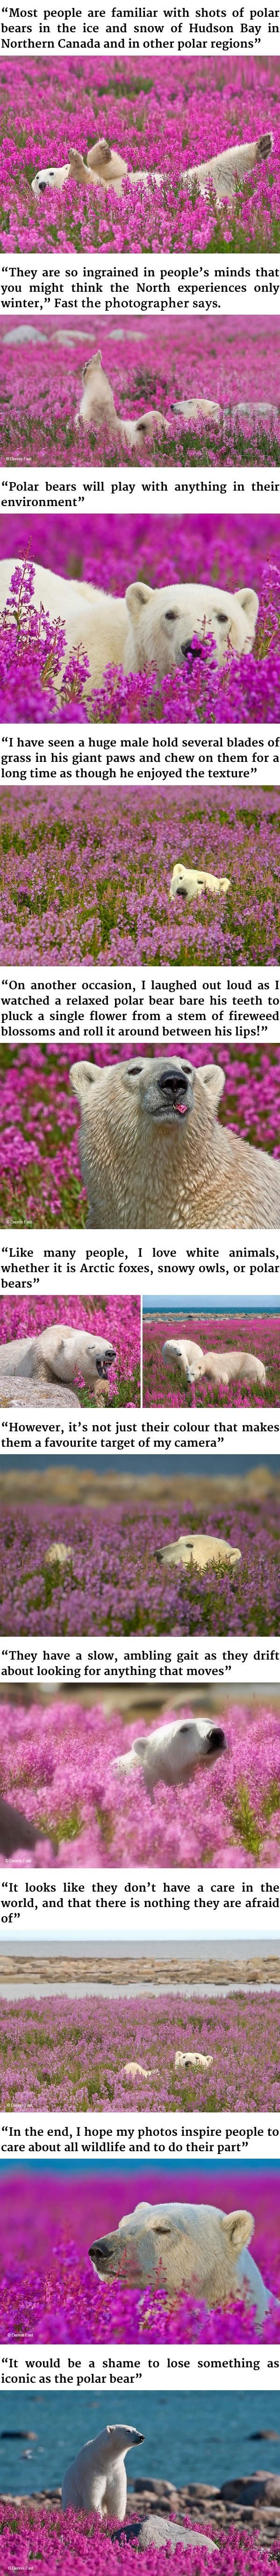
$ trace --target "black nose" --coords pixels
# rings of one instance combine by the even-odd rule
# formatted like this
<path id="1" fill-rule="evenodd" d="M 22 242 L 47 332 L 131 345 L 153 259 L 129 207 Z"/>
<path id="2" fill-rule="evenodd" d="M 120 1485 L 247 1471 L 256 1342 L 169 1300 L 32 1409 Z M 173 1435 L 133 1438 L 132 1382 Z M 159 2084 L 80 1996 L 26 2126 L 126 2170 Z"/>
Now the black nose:
<path id="1" fill-rule="evenodd" d="M 169 1091 L 173 1094 L 179 1093 L 180 1097 L 184 1094 L 188 1092 L 190 1076 L 189 1069 L 186 1073 L 180 1068 L 176 1069 L 166 1065 L 159 1075 L 158 1079 L 159 1083 L 159 1088 L 164 1091 Z"/>
<path id="2" fill-rule="evenodd" d="M 270 134 L 261 137 L 258 146 L 258 156 L 260 159 L 268 157 L 271 151 L 272 145 L 272 139 Z"/>
<path id="3" fill-rule="evenodd" d="M 194 643 L 191 639 L 180 647 L 183 659 L 187 659 L 187 656 L 191 656 L 193 659 L 199 657 L 201 653 L 201 647 L 199 643 Z"/>
<path id="4" fill-rule="evenodd" d="M 217 1728 L 213 1727 L 210 1738 L 209 1745 L 210 1751 L 222 1751 L 226 1745 L 226 1738 L 222 1729 L 218 1727 Z"/>
<path id="5" fill-rule="evenodd" d="M 110 2250 L 108 2240 L 106 2238 L 97 2241 L 88 2249 L 90 2258 L 103 2257 Z"/>

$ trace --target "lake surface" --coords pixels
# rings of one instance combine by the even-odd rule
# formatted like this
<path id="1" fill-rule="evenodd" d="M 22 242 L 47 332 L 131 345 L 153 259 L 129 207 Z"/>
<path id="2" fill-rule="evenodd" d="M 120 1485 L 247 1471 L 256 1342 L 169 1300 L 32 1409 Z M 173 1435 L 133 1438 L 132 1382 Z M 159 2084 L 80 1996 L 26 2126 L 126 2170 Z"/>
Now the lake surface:
<path id="1" fill-rule="evenodd" d="M 136 2476 L 162 2476 L 180 2485 L 201 2480 L 220 2485 L 227 2476 L 267 2470 L 280 2473 L 280 2393 L 248 2390 L 245 2375 L 240 2366 L 240 2386 L 226 2391 L 221 2381 L 215 2390 L 161 2392 L 150 2389 L 145 2393 L 134 2392 L 130 2378 L 121 2395 L 112 2389 L 101 2396 L 87 2391 L 15 2392 L 0 2394 L 0 2492 L 27 2495 L 46 2486 L 55 2487 L 61 2483 L 65 2467 L 84 2442 L 94 2437 L 108 2421 L 129 2423 L 144 2434 L 143 2450 L 130 2451 L 127 2463 L 130 2486 Z M 273 2443 L 249 2438 L 264 2428 L 271 2428 L 277 2437 Z M 7 2438 L 12 2432 L 17 2439 Z"/>

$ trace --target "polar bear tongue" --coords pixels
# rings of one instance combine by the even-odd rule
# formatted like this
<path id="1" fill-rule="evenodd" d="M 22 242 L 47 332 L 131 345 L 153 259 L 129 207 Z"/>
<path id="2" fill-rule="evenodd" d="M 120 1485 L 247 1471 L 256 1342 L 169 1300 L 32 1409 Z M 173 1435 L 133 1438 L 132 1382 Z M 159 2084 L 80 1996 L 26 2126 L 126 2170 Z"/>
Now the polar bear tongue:
<path id="1" fill-rule="evenodd" d="M 175 1105 L 175 1114 L 184 1118 L 187 1114 L 187 1104 L 184 1100 L 184 1102 L 177 1101 L 174 1105 Z"/>

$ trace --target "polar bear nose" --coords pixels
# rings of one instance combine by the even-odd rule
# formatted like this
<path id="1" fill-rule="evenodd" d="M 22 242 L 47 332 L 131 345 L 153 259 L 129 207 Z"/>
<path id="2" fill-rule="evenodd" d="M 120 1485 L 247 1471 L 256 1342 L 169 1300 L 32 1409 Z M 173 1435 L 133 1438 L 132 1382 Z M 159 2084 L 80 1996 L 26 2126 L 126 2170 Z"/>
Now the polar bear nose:
<path id="1" fill-rule="evenodd" d="M 185 1073 L 181 1068 L 177 1070 L 173 1067 L 166 1064 L 158 1076 L 158 1081 L 159 1089 L 165 1094 L 171 1094 L 172 1098 L 187 1099 L 192 1090 L 191 1076 L 189 1070 Z"/>
<path id="2" fill-rule="evenodd" d="M 223 1730 L 218 1727 L 214 1727 L 209 1734 L 209 1739 L 208 1750 L 210 1754 L 222 1752 L 226 1747 L 226 1738 Z"/>
<path id="3" fill-rule="evenodd" d="M 198 642 L 194 643 L 192 639 L 191 639 L 182 644 L 181 649 L 182 656 L 184 660 L 189 656 L 193 658 L 200 657 L 201 651 L 201 646 Z"/>
<path id="4" fill-rule="evenodd" d="M 89 2258 L 95 2262 L 101 2258 L 103 2259 L 110 2255 L 110 2239 L 104 2238 L 95 2242 L 89 2249 Z"/>

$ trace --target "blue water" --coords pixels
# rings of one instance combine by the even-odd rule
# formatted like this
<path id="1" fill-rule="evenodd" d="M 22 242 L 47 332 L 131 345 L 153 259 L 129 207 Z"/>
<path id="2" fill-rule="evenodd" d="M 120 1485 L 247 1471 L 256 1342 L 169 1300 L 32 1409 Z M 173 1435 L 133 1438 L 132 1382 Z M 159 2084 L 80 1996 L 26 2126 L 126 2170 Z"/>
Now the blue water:
<path id="1" fill-rule="evenodd" d="M 240 2356 L 240 2388 L 223 2389 L 222 2368 L 217 2387 L 195 2393 L 183 2391 L 135 2393 L 129 2382 L 121 2396 L 112 2388 L 103 2395 L 80 2391 L 31 2393 L 9 2392 L 0 2396 L 0 2484 L 2 2493 L 27 2495 L 44 2487 L 60 2485 L 65 2467 L 85 2441 L 95 2436 L 107 2422 L 127 2422 L 144 2433 L 143 2451 L 131 2450 L 126 2464 L 131 2487 L 135 2476 L 162 2476 L 179 2484 L 203 2480 L 219 2486 L 227 2476 L 265 2469 L 280 2472 L 280 2412 L 279 2393 L 248 2390 Z M 271 2428 L 278 2438 L 271 2444 L 249 2438 L 263 2428 Z M 14 2440 L 7 2439 L 8 2432 L 18 2436 Z"/>

